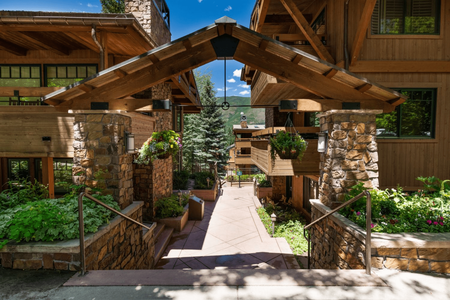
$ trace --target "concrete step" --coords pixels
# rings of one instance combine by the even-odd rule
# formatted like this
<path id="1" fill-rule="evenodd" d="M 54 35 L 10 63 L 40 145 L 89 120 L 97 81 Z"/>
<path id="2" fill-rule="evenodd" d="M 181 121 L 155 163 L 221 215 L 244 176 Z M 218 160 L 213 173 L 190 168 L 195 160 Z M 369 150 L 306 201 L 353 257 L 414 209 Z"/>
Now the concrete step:
<path id="1" fill-rule="evenodd" d="M 156 227 L 154 231 L 154 236 L 156 241 L 161 234 L 165 228 L 165 224 L 157 223 Z"/>
<path id="2" fill-rule="evenodd" d="M 172 228 L 164 228 L 156 240 L 155 250 L 154 263 L 156 265 L 162 256 L 166 248 L 169 243 L 171 238 L 174 231 L 174 229 Z"/>
<path id="3" fill-rule="evenodd" d="M 299 286 L 343 286 L 347 287 L 352 286 L 383 287 L 387 286 L 385 282 L 375 274 L 370 275 L 366 275 L 364 270 L 289 270 L 259 269 L 255 270 L 251 269 L 215 269 L 211 270 L 122 270 L 100 271 L 89 271 L 83 278 L 76 274 L 68 281 L 63 286 L 177 286 L 274 286 L 278 287 Z"/>

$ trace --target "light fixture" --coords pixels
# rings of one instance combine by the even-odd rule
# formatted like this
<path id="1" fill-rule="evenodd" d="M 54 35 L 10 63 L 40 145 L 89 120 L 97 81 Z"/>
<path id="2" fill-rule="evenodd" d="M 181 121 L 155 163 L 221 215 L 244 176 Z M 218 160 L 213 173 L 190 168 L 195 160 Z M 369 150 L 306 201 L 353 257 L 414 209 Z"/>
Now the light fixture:
<path id="1" fill-rule="evenodd" d="M 134 153 L 135 151 L 135 139 L 134 134 L 127 132 L 126 133 L 126 149 L 127 153 Z"/>
<path id="2" fill-rule="evenodd" d="M 326 150 L 326 145 L 327 133 L 323 132 L 319 132 L 321 133 L 318 133 L 318 146 L 317 151 L 320 153 L 324 153 Z"/>
<path id="3" fill-rule="evenodd" d="M 271 214 L 272 228 L 272 238 L 274 235 L 274 228 L 277 216 L 276 217 L 275 213 L 273 213 Z"/>

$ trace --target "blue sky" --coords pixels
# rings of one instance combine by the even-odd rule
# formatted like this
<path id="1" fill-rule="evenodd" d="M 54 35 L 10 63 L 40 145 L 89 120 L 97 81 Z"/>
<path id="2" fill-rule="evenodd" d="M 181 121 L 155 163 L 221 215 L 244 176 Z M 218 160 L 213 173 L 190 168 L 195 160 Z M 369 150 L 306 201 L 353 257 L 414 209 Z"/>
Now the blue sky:
<path id="1" fill-rule="evenodd" d="M 172 41 L 211 24 L 216 20 L 226 15 L 227 16 L 237 20 L 238 24 L 248 27 L 250 20 L 250 16 L 256 0 L 166 0 L 170 10 Z M 99 0 L 46 0 L 42 1 L 30 0 L 13 1 L 5 0 L 1 0 L 0 10 L 50 11 L 65 12 L 82 12 L 97 13 L 101 12 L 101 5 Z M 249 96 L 250 90 L 246 84 L 239 79 L 240 70 L 243 65 L 235 61 L 227 61 L 227 70 L 226 74 L 227 86 L 227 96 Z M 199 68 L 203 72 L 211 72 L 213 81 L 218 92 L 216 96 L 223 96 L 224 82 L 224 61 L 216 61 Z"/>

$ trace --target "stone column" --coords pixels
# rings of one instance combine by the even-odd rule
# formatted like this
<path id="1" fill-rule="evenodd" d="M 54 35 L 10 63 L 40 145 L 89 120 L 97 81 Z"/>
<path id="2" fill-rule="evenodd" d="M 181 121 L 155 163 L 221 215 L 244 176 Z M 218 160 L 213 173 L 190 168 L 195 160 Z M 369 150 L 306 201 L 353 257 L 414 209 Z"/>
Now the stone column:
<path id="1" fill-rule="evenodd" d="M 125 131 L 130 131 L 131 127 L 131 118 L 125 115 L 95 111 L 77 111 L 75 116 L 74 129 L 74 159 L 73 176 L 75 184 L 85 184 L 90 187 L 94 187 L 102 189 L 104 194 L 108 194 L 112 195 L 122 209 L 133 203 L 133 176 L 132 163 L 133 157 L 125 152 Z"/>
<path id="2" fill-rule="evenodd" d="M 156 121 L 155 131 L 160 131 L 173 129 L 172 112 L 156 112 L 154 113 Z M 151 87 L 151 91 L 152 99 L 157 100 L 164 100 L 172 98 L 172 88 L 170 84 L 162 83 Z"/>
<path id="3" fill-rule="evenodd" d="M 355 185 L 359 182 L 363 182 L 366 188 L 378 188 L 379 184 L 378 175 L 378 156 L 376 138 L 376 115 L 382 113 L 382 111 L 376 110 L 332 110 L 319 115 L 321 127 L 321 131 L 328 133 L 327 149 L 325 153 L 321 154 L 321 161 L 320 165 L 321 173 L 321 179 L 319 193 L 321 202 L 330 207 L 334 206 L 335 202 L 342 202 L 349 188 Z"/>

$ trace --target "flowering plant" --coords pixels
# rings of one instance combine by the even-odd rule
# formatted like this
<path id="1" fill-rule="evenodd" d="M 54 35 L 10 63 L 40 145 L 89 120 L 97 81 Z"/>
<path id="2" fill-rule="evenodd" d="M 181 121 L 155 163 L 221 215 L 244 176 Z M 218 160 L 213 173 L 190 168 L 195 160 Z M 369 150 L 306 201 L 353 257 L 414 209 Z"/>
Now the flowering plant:
<path id="1" fill-rule="evenodd" d="M 163 159 L 175 154 L 182 148 L 181 140 L 179 135 L 172 130 L 165 130 L 167 131 L 153 132 L 151 137 L 143 144 L 139 151 L 139 155 L 134 162 L 139 164 L 143 164 L 147 165 L 157 159 Z"/>
<path id="2" fill-rule="evenodd" d="M 272 160 L 275 160 L 276 153 L 282 159 L 297 159 L 302 160 L 304 152 L 306 151 L 308 143 L 303 138 L 301 135 L 288 133 L 285 131 L 279 131 L 275 136 L 270 138 L 271 149 L 270 149 Z"/>

